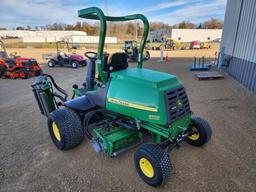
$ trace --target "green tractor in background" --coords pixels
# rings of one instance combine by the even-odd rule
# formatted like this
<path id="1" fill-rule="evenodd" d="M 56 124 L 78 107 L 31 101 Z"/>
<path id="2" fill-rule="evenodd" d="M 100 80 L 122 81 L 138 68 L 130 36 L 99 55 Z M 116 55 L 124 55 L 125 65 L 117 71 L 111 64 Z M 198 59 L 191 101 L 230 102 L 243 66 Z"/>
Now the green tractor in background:
<path id="1" fill-rule="evenodd" d="M 85 137 L 89 139 L 95 152 L 104 152 L 111 157 L 115 157 L 124 152 L 140 145 L 134 155 L 134 163 L 136 170 L 141 178 L 148 184 L 152 186 L 158 186 L 165 182 L 171 174 L 172 170 L 171 162 L 168 152 L 180 144 L 184 139 L 190 144 L 196 146 L 201 146 L 207 143 L 211 136 L 211 127 L 207 121 L 199 117 L 192 115 L 188 98 L 185 89 L 180 81 L 173 75 L 152 70 L 142 68 L 143 60 L 143 52 L 149 29 L 149 24 L 147 19 L 144 15 L 138 14 L 120 17 L 105 16 L 103 12 L 99 8 L 94 7 L 83 9 L 78 12 L 80 18 L 95 19 L 100 21 L 100 36 L 98 49 L 98 53 L 90 52 L 84 54 L 90 61 L 88 65 L 86 80 L 80 88 L 76 85 L 73 85 L 74 96 L 69 101 L 66 91 L 59 87 L 51 76 L 44 74 L 37 78 L 35 83 L 32 88 L 39 107 L 42 114 L 48 117 L 48 129 L 52 140 L 56 147 L 62 150 L 65 150 L 73 148 L 81 143 Z M 144 24 L 144 31 L 138 52 L 139 54 L 137 67 L 133 68 L 128 68 L 127 57 L 126 53 L 114 53 L 112 56 L 104 55 L 104 45 L 106 34 L 107 21 L 118 22 L 135 20 L 140 19 Z M 99 77 L 96 79 L 96 63 Z"/>
<path id="2" fill-rule="evenodd" d="M 124 44 L 124 50 L 127 55 L 127 56 L 129 60 L 138 62 L 139 55 L 138 44 L 137 46 L 137 41 L 129 40 L 130 41 L 125 41 Z M 150 58 L 150 54 L 148 50 L 144 50 L 143 53 L 143 60 L 149 60 Z"/>

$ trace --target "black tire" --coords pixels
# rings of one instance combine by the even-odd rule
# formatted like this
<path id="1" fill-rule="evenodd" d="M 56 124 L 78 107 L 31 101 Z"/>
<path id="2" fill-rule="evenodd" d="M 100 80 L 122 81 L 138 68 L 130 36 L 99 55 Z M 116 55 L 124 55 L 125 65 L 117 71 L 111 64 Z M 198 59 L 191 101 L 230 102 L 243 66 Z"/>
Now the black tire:
<path id="1" fill-rule="evenodd" d="M 145 182 L 151 186 L 158 186 L 167 181 L 171 174 L 171 162 L 168 153 L 163 150 L 159 145 L 155 144 L 143 144 L 135 153 L 134 157 L 134 161 L 136 170 L 139 175 L 144 181 Z M 153 169 L 153 175 L 152 172 L 147 172 L 147 169 L 143 171 L 143 167 L 142 167 L 144 163 L 147 164 L 147 160 L 148 161 Z"/>
<path id="2" fill-rule="evenodd" d="M 24 68 L 21 68 L 19 69 L 19 72 L 21 74 L 22 73 L 22 75 L 20 75 L 20 76 L 22 79 L 28 79 L 29 78 L 29 71 L 27 69 Z M 23 75 L 24 74 L 24 75 Z"/>
<path id="3" fill-rule="evenodd" d="M 71 61 L 71 67 L 74 68 L 78 68 L 79 64 L 77 61 Z"/>
<path id="4" fill-rule="evenodd" d="M 80 144 L 84 138 L 83 129 L 82 123 L 80 117 L 75 111 L 65 108 L 61 108 L 51 112 L 48 118 L 48 129 L 52 140 L 56 147 L 61 150 L 66 150 L 71 149 Z M 54 129 L 54 123 L 56 124 L 59 134 L 59 136 Z"/>
<path id="5" fill-rule="evenodd" d="M 55 61 L 51 60 L 49 60 L 48 63 L 48 67 L 52 68 L 55 67 Z"/>
<path id="6" fill-rule="evenodd" d="M 84 60 L 80 62 L 81 66 L 85 66 L 83 67 L 87 66 L 87 60 Z"/>
<path id="7" fill-rule="evenodd" d="M 35 72 L 35 76 L 40 76 L 43 72 L 41 68 L 40 70 L 36 71 Z"/>
<path id="8" fill-rule="evenodd" d="M 5 77 L 6 71 L 7 73 L 7 68 L 3 65 L 0 65 L 0 77 Z"/>
<path id="9" fill-rule="evenodd" d="M 150 55 L 149 51 L 146 51 L 145 58 L 143 59 L 148 60 L 150 59 Z"/>
<path id="10" fill-rule="evenodd" d="M 212 129 L 208 122 L 205 120 L 197 116 L 192 116 L 191 119 L 191 123 L 193 134 L 191 134 L 187 137 L 186 142 L 194 146 L 198 146 L 198 147 L 203 145 L 207 143 L 210 139 L 212 134 Z"/>

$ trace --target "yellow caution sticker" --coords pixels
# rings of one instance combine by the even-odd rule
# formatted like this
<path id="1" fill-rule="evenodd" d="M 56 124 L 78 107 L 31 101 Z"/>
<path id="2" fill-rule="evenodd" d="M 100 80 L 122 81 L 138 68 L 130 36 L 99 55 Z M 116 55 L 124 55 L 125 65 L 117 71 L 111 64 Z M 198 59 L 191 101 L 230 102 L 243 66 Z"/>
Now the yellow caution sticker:
<path id="1" fill-rule="evenodd" d="M 143 110 L 154 112 L 157 112 L 158 111 L 157 108 L 153 107 L 146 106 L 138 104 L 132 103 L 125 101 L 113 98 L 110 98 L 109 96 L 108 101 L 108 102 L 113 103 L 120 105 L 129 107 L 138 109 Z"/>

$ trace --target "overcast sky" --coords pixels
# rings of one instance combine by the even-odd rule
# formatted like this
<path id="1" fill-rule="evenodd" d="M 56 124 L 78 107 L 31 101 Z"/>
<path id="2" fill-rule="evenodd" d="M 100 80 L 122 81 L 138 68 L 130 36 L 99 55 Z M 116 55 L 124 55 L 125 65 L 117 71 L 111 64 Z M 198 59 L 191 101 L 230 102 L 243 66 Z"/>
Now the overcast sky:
<path id="1" fill-rule="evenodd" d="M 86 7 L 95 6 L 102 8 L 104 11 L 108 10 L 109 15 L 124 15 L 136 13 L 141 13 L 147 16 L 150 21 L 159 21 L 171 24 L 172 25 L 184 21 L 190 21 L 195 23 L 199 23 L 212 18 L 224 19 L 226 0 L 130 0 L 128 1 L 114 0 L 43 0 L 0 0 L 0 27 L 4 27 L 11 28 L 19 26 L 43 26 L 47 24 L 51 24 L 56 22 L 67 23 L 65 24 L 74 23 L 77 21 L 85 21 L 77 17 L 77 11 Z M 108 5 L 106 10 L 106 4 Z"/>

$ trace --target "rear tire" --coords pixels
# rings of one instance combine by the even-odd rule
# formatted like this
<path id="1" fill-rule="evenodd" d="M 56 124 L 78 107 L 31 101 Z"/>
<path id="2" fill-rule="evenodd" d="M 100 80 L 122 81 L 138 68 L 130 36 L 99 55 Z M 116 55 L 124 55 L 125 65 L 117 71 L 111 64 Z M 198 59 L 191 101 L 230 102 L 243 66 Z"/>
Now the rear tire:
<path id="1" fill-rule="evenodd" d="M 198 147 L 203 145 L 207 143 L 210 139 L 212 134 L 212 129 L 208 122 L 205 120 L 197 116 L 192 116 L 191 119 L 192 129 L 193 133 L 188 136 L 186 140 L 187 142 L 188 143 L 194 146 L 198 146 Z"/>
<path id="2" fill-rule="evenodd" d="M 43 72 L 41 68 L 40 70 L 39 70 L 35 72 L 35 76 L 40 76 Z"/>
<path id="3" fill-rule="evenodd" d="M 150 59 L 150 55 L 149 51 L 146 51 L 145 60 L 149 60 Z"/>
<path id="4" fill-rule="evenodd" d="M 72 68 L 78 68 L 79 64 L 77 61 L 72 61 L 71 64 Z"/>
<path id="5" fill-rule="evenodd" d="M 48 67 L 52 68 L 55 67 L 55 62 L 53 60 L 49 60 L 51 61 L 48 61 Z"/>
<path id="6" fill-rule="evenodd" d="M 80 64 L 85 67 L 86 65 L 87 67 L 87 60 L 83 60 Z"/>
<path id="7" fill-rule="evenodd" d="M 136 170 L 139 175 L 144 181 L 145 182 L 151 186 L 158 186 L 167 181 L 171 174 L 171 162 L 168 153 L 163 150 L 159 145 L 155 144 L 144 144 L 137 150 L 134 156 L 134 161 Z"/>
<path id="8" fill-rule="evenodd" d="M 51 112 L 48 118 L 48 129 L 52 140 L 56 147 L 61 150 L 66 150 L 71 149 L 78 145 L 82 142 L 84 136 L 82 123 L 79 115 L 74 111 L 67 108 L 61 108 Z"/>
<path id="9" fill-rule="evenodd" d="M 7 69 L 4 65 L 0 65 L 0 77 L 5 77 L 5 72 L 6 74 Z"/>

